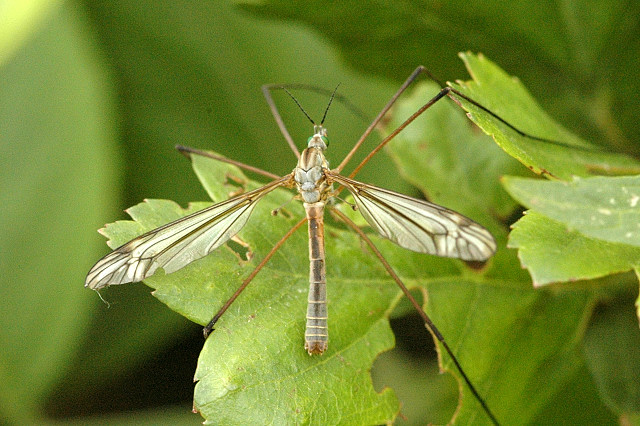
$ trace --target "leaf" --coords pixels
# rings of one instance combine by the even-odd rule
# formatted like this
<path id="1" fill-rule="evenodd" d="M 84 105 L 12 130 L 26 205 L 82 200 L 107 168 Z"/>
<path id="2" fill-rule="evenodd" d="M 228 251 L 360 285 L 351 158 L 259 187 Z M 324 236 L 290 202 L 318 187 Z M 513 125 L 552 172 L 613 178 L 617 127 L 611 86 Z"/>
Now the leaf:
<path id="1" fill-rule="evenodd" d="M 509 123 L 516 123 L 517 130 L 545 140 L 539 140 L 524 136 L 495 117 L 463 98 L 453 95 L 464 109 L 469 112 L 469 118 L 487 133 L 493 137 L 499 146 L 534 172 L 559 179 L 568 179 L 575 175 L 582 176 L 597 174 L 627 174 L 640 173 L 640 163 L 628 156 L 608 152 L 587 143 L 569 132 L 558 124 L 539 107 L 529 93 L 517 80 L 512 78 L 483 56 L 466 53 L 461 56 L 474 80 L 449 85 L 490 110 Z"/>
<path id="2" fill-rule="evenodd" d="M 509 238 L 509 247 L 518 249 L 520 260 L 523 266 L 529 270 L 535 286 L 542 286 L 550 283 L 591 279 L 629 270 L 640 263 L 640 249 L 628 245 L 608 242 L 588 237 L 576 231 L 571 231 L 563 224 L 548 218 L 534 211 L 530 211 L 515 224 Z"/>
<path id="3" fill-rule="evenodd" d="M 502 182 L 508 192 L 523 205 L 567 226 L 570 230 L 576 230 L 586 236 L 606 241 L 632 245 L 636 247 L 640 246 L 640 188 L 640 176 L 627 176 L 623 177 L 607 177 L 575 178 L 568 182 L 551 182 L 542 180 L 505 177 Z"/>
<path id="4" fill-rule="evenodd" d="M 617 424 L 617 418 L 607 407 L 602 404 L 600 396 L 593 381 L 590 371 L 586 367 L 582 356 L 570 368 L 575 372 L 569 382 L 557 392 L 531 424 L 597 424 Z"/>
<path id="5" fill-rule="evenodd" d="M 600 306 L 585 336 L 584 350 L 585 358 L 604 401 L 620 417 L 638 415 L 640 411 L 640 331 L 638 327 L 637 317 L 631 305 L 627 303 L 623 307 L 611 304 Z"/>
<path id="6" fill-rule="evenodd" d="M 206 418 L 227 421 L 245 422 L 261 418 L 322 422 L 344 419 L 367 423 L 392 419 L 399 408 L 390 389 L 379 395 L 373 391 L 368 371 L 378 352 L 390 347 L 393 343 L 386 317 L 398 299 L 398 292 L 383 270 L 350 233 L 329 228 L 327 233 L 328 273 L 330 289 L 330 350 L 321 357 L 309 357 L 302 348 L 307 281 L 306 235 L 299 231 L 284 245 L 227 313 L 205 345 L 198 367 L 195 403 Z M 146 282 L 156 288 L 154 295 L 179 312 L 204 325 L 257 262 L 297 219 L 280 217 L 303 212 L 297 204 L 286 207 L 287 211 L 274 218 L 267 212 L 290 199 L 285 190 L 277 192 L 260 203 L 240 237 L 256 256 L 249 264 L 229 250 L 223 248 L 171 275 L 153 277 Z M 446 315 L 448 327 L 496 325 L 487 310 L 480 308 L 470 316 L 462 313 L 470 295 L 486 287 L 462 276 L 454 261 L 408 253 L 387 242 L 380 242 L 391 262 L 406 277 L 409 285 L 434 283 L 433 300 L 440 294 L 448 300 L 452 291 L 460 295 L 462 301 L 442 303 L 448 315 L 436 312 L 436 318 Z M 138 220 L 146 220 L 144 229 L 120 222 L 108 228 L 105 233 L 113 237 L 119 232 L 115 246 L 142 231 L 186 212 L 177 212 L 175 205 L 152 201 L 131 210 Z M 199 176 L 210 185 L 247 180 L 231 168 L 200 157 L 194 157 L 194 166 Z M 486 333 L 484 339 L 474 339 L 460 344 L 460 353 L 468 353 L 465 366 L 471 375 L 477 361 L 492 362 L 491 354 L 479 356 L 491 341 L 491 333 Z M 469 401 L 466 415 L 483 416 L 468 390 L 464 390 L 463 401 Z M 481 300 L 495 304 L 500 297 L 489 291 Z M 252 408 L 257 400 L 266 401 L 264 414 Z M 449 343 L 455 345 L 457 332 L 448 329 Z M 505 306 L 514 306 L 514 301 L 503 295 Z M 157 207 L 164 204 L 167 211 L 161 217 Z M 530 296 L 525 294 L 525 307 L 531 302 Z M 503 327 L 494 327 L 501 333 L 506 333 Z"/>
<path id="7" fill-rule="evenodd" d="M 475 286 L 462 282 L 457 286 L 449 282 L 441 284 L 446 290 L 435 285 L 427 286 L 430 296 L 430 315 L 436 318 L 443 334 L 451 341 L 455 342 L 462 366 L 471 365 L 480 377 L 485 377 L 480 389 L 502 424 L 529 424 L 567 383 L 573 378 L 579 365 L 579 355 L 575 349 L 582 332 L 581 323 L 589 314 L 589 306 L 592 302 L 591 296 L 586 293 L 565 293 L 555 296 L 546 291 L 534 291 L 526 286 L 518 287 L 507 281 L 494 280 Z M 463 404 L 455 422 L 462 424 L 489 424 L 473 404 L 464 405 L 472 396 L 463 388 Z M 455 323 L 459 317 L 467 317 L 473 320 L 464 326 Z"/>
<path id="8" fill-rule="evenodd" d="M 511 123 L 517 123 L 518 128 L 536 136 L 563 142 L 559 144 L 525 138 L 471 103 L 460 100 L 464 108 L 471 112 L 470 117 L 484 130 L 492 135 L 505 150 L 536 172 L 542 172 L 551 177 L 574 178 L 569 182 L 556 182 L 512 177 L 503 179 L 505 187 L 513 197 L 532 210 L 514 226 L 509 239 L 509 247 L 518 248 L 522 265 L 529 270 L 537 286 L 559 281 L 572 281 L 597 278 L 637 268 L 640 258 L 635 235 L 637 229 L 635 215 L 637 177 L 591 177 L 581 179 L 575 176 L 599 173 L 638 173 L 632 158 L 604 153 L 586 152 L 581 148 L 575 149 L 569 145 L 580 147 L 583 143 L 558 126 L 537 107 L 526 91 L 513 80 L 507 90 L 496 90 L 508 83 L 506 76 L 502 71 L 483 62 L 484 58 L 464 54 L 474 82 L 457 86 L 469 89 L 465 93 Z M 637 400 L 634 371 L 612 371 L 596 361 L 596 357 L 606 356 L 608 342 L 597 342 L 604 332 L 594 331 L 591 327 L 586 342 L 590 370 L 596 376 L 601 397 L 621 417 L 632 418 L 638 409 L 628 402 Z M 622 326 L 614 321 L 600 320 L 599 329 L 605 327 L 620 336 L 620 345 L 627 354 L 627 359 L 636 359 L 635 354 L 626 350 L 638 336 L 637 327 Z M 504 99 L 497 98 L 496 93 L 509 97 Z M 539 132 L 531 131 L 537 127 Z"/>

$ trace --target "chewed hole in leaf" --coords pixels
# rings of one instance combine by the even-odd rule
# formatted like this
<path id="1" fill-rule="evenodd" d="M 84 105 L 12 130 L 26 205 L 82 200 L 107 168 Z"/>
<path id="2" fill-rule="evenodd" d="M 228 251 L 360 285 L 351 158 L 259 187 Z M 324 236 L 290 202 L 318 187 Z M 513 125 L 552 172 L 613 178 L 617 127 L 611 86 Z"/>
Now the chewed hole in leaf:
<path id="1" fill-rule="evenodd" d="M 278 207 L 280 208 L 275 209 L 271 212 L 272 216 L 280 216 L 288 220 L 298 217 L 295 215 L 283 205 L 284 206 Z"/>
<path id="2" fill-rule="evenodd" d="M 252 259 L 254 253 L 253 252 L 250 247 L 250 244 L 244 241 L 236 235 L 230 239 L 227 243 L 227 247 L 231 250 L 238 259 L 241 265 L 248 262 Z"/>
<path id="3" fill-rule="evenodd" d="M 484 269 L 487 264 L 487 262 L 477 261 L 463 261 L 467 267 L 468 266 L 471 269 L 477 271 L 481 271 Z"/>
<path id="4" fill-rule="evenodd" d="M 242 194 L 246 191 L 246 186 L 247 182 L 246 178 L 230 173 L 226 173 L 226 180 L 224 184 L 225 186 L 230 188 L 229 196 L 232 197 Z"/>

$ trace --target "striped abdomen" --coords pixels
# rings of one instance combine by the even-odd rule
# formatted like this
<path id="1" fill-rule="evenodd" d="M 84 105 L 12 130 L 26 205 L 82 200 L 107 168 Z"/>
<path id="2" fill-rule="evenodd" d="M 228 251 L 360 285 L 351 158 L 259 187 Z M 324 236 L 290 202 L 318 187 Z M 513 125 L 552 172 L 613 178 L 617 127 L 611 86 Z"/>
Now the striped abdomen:
<path id="1" fill-rule="evenodd" d="M 324 224 L 323 220 L 324 202 L 310 204 L 304 203 L 308 220 L 309 240 L 310 282 L 308 298 L 307 319 L 305 335 L 305 348 L 309 354 L 321 354 L 327 349 L 328 343 L 327 310 L 326 283 L 325 255 L 324 244 Z"/>

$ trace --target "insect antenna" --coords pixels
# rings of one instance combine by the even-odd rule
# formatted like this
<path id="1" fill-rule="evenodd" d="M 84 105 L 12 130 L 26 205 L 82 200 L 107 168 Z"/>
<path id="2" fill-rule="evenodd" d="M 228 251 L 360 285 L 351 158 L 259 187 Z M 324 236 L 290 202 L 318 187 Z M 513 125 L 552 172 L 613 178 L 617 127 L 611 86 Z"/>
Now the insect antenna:
<path id="1" fill-rule="evenodd" d="M 290 83 L 286 84 L 279 84 L 265 85 L 264 87 L 268 90 L 274 90 L 293 89 L 307 91 L 330 97 L 334 97 L 335 100 L 339 102 L 356 117 L 366 124 L 368 124 L 372 121 L 372 117 L 371 117 L 352 102 L 345 96 L 339 93 L 335 90 L 331 90 L 321 87 L 313 85 L 301 83 Z"/>
<path id="2" fill-rule="evenodd" d="M 337 91 L 340 85 L 340 82 L 335 88 L 329 100 L 328 104 L 326 108 L 322 119 L 320 125 L 322 126 L 325 120 L 330 107 Z"/>
<path id="3" fill-rule="evenodd" d="M 299 101 L 295 97 L 286 87 L 282 86 L 281 89 L 287 93 L 303 113 L 314 126 L 318 125 L 315 122 L 301 105 Z M 326 118 L 340 84 L 338 84 L 335 88 L 331 94 L 329 101 L 325 109 L 320 125 L 321 127 L 324 123 Z"/>
<path id="4" fill-rule="evenodd" d="M 284 87 L 282 87 L 282 91 L 283 90 L 288 94 L 303 113 L 311 123 L 315 126 L 316 124 L 315 122 L 305 110 L 301 105 L 297 99 Z M 326 116 L 326 111 L 325 114 Z"/>
<path id="5" fill-rule="evenodd" d="M 284 123 L 271 94 L 272 90 L 278 90 L 297 89 L 304 90 L 332 97 L 343 104 L 349 111 L 365 123 L 371 122 L 371 118 L 351 102 L 344 96 L 338 93 L 317 86 L 305 84 L 293 83 L 295 84 L 268 84 L 262 86 L 262 91 L 274 119 L 287 143 L 298 159 L 300 156 L 300 152 L 288 131 Z M 304 113 L 304 110 L 292 94 L 287 92 L 301 109 Z M 313 123 L 309 116 L 305 113 L 312 123 Z"/>

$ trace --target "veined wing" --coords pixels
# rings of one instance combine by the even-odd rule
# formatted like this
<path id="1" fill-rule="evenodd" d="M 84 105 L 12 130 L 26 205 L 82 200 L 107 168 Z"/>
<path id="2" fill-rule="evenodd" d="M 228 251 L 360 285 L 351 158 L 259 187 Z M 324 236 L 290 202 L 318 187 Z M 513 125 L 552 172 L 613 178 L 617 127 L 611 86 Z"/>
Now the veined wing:
<path id="1" fill-rule="evenodd" d="M 403 247 L 413 251 L 445 257 L 458 258 L 469 261 L 485 261 L 495 253 L 497 247 L 494 238 L 485 228 L 464 216 L 441 206 L 388 190 L 352 180 L 336 174 L 329 174 L 331 179 L 347 188 L 353 196 L 357 207 L 365 219 L 379 234 Z"/>
<path id="2" fill-rule="evenodd" d="M 148 232 L 132 240 L 118 248 L 97 262 L 89 272 L 84 286 L 96 290 L 111 285 L 140 281 L 150 276 L 159 268 L 163 268 L 166 273 L 171 273 L 208 254 L 239 232 L 246 223 L 258 200 L 276 188 L 285 184 L 292 176 L 287 175 L 260 188 L 216 204 Z"/>

